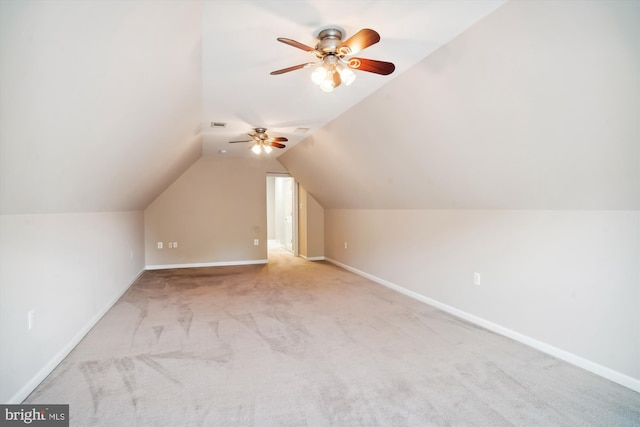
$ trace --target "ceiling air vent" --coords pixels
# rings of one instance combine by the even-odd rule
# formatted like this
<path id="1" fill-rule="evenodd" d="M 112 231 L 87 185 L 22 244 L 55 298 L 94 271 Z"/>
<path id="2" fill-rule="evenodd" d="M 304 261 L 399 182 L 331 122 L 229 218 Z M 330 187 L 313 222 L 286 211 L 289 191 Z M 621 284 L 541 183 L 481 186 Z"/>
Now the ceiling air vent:
<path id="1" fill-rule="evenodd" d="M 299 127 L 295 129 L 295 132 L 298 133 L 305 133 L 311 129 L 308 128 Z"/>
<path id="2" fill-rule="evenodd" d="M 211 122 L 211 127 L 214 128 L 222 128 L 226 127 L 227 123 L 223 122 Z"/>

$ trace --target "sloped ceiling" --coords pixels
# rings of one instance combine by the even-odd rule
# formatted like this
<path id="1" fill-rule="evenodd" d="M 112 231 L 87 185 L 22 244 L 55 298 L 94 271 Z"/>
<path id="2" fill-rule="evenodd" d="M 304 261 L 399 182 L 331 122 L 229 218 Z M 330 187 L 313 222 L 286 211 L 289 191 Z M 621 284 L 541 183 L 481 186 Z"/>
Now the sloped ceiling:
<path id="1" fill-rule="evenodd" d="M 511 1 L 280 157 L 282 163 L 325 208 L 394 209 L 572 209 L 640 210 L 640 136 L 638 122 L 640 115 L 640 3 L 623 1 L 579 2 L 547 2 Z"/>
<path id="2" fill-rule="evenodd" d="M 201 155 L 201 55 L 202 3 L 197 1 L 4 1 L 0 1 L 0 207 L 3 214 L 65 212 L 112 211 L 143 209 L 167 186 Z"/>
<path id="3" fill-rule="evenodd" d="M 505 0 L 306 0 L 284 1 L 280 0 L 240 1 L 217 0 L 204 2 L 203 25 L 203 141 L 205 154 L 221 155 L 220 150 L 226 150 L 225 156 L 252 155 L 247 144 L 228 144 L 232 140 L 247 139 L 245 135 L 255 127 L 266 127 L 270 136 L 286 136 L 289 140 L 286 151 L 336 117 L 403 73 L 407 69 L 505 3 Z M 357 54 L 362 57 L 393 62 L 397 70 L 388 77 L 359 71 L 356 80 L 349 88 L 340 87 L 331 93 L 323 93 L 310 80 L 312 69 L 304 69 L 272 77 L 269 72 L 316 60 L 314 55 L 276 41 L 277 37 L 289 38 L 314 47 L 319 29 L 334 25 L 344 30 L 346 39 L 363 28 L 372 28 L 380 34 L 381 41 Z M 211 128 L 213 121 L 227 123 L 227 128 Z M 297 128 L 309 129 L 303 133 L 296 133 Z"/>
<path id="4" fill-rule="evenodd" d="M 242 156 L 250 153 L 246 144 L 227 144 L 259 125 L 290 139 L 287 150 L 396 77 L 430 53 L 503 4 L 505 0 L 415 1 L 411 0 L 345 1 L 320 0 L 270 1 L 185 0 L 177 1 L 134 0 L 113 1 L 101 0 L 1 0 L 0 11 L 0 212 L 4 214 L 107 211 L 143 209 L 203 154 L 219 155 L 219 149 L 227 149 L 226 156 Z M 345 30 L 347 37 L 363 28 L 372 27 L 381 34 L 381 42 L 363 51 L 360 56 L 394 62 L 398 69 L 388 78 L 361 72 L 352 87 L 326 95 L 309 82 L 309 69 L 278 76 L 270 76 L 269 71 L 309 61 L 309 54 L 276 41 L 276 37 L 288 37 L 313 46 L 318 29 L 333 24 Z M 209 127 L 212 120 L 228 123 L 222 130 Z M 293 132 L 297 127 L 309 128 L 305 134 Z"/>

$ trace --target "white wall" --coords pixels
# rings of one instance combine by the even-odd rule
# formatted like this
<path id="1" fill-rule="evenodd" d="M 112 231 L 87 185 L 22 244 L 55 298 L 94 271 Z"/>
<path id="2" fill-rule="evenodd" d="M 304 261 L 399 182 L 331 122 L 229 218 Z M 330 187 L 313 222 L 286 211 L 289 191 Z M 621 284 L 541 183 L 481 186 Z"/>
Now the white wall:
<path id="1" fill-rule="evenodd" d="M 299 210 L 298 216 L 299 220 L 298 224 L 299 254 L 307 259 L 314 260 L 319 260 L 324 259 L 324 210 L 311 194 L 306 191 L 303 186 L 299 186 L 298 210 Z"/>
<path id="2" fill-rule="evenodd" d="M 638 266 L 640 259 L 640 212 L 634 211 L 562 211 L 471 210 L 327 210 L 326 215 L 326 257 L 458 310 L 546 344 L 622 374 L 619 378 L 629 384 L 640 379 L 640 278 Z M 481 285 L 473 284 L 474 272 L 481 273 Z"/>
<path id="3" fill-rule="evenodd" d="M 261 263 L 267 260 L 267 194 L 266 177 L 268 172 L 287 172 L 276 160 L 267 157 L 229 158 L 214 156 L 203 156 L 146 208 L 144 213 L 145 231 L 146 264 L 148 268 L 166 268 L 174 266 L 215 265 L 222 263 Z M 168 248 L 168 242 L 178 242 L 178 248 Z M 164 242 L 163 249 L 157 249 L 157 242 Z M 259 239 L 259 246 L 254 246 L 254 239 Z"/>
<path id="4" fill-rule="evenodd" d="M 269 175 L 267 178 L 267 236 L 268 240 L 275 240 L 276 236 L 275 227 L 275 177 Z"/>
<path id="5" fill-rule="evenodd" d="M 84 335 L 140 274 L 144 267 L 143 212 L 110 213 L 0 215 L 0 341 L 0 401 L 4 403 L 20 403 L 73 348 Z M 27 312 L 35 309 L 35 327 L 28 331 Z"/>
<path id="6" fill-rule="evenodd" d="M 201 70 L 202 2 L 198 0 L 166 1 L 138 0 L 134 1 L 4 0 L 0 2 L 0 219 L 0 402 L 19 402 L 41 381 L 144 268 L 144 234 L 142 209 L 201 156 Z M 36 327 L 27 332 L 27 310 L 36 309 Z"/>
<path id="7" fill-rule="evenodd" d="M 640 1 L 522 1 L 512 0 L 323 128 L 278 158 L 289 171 L 325 208 L 326 257 L 414 295 L 513 336 L 640 391 L 640 148 L 638 126 L 640 103 Z M 472 284 L 473 272 L 481 272 L 484 283 L 479 287 Z"/>

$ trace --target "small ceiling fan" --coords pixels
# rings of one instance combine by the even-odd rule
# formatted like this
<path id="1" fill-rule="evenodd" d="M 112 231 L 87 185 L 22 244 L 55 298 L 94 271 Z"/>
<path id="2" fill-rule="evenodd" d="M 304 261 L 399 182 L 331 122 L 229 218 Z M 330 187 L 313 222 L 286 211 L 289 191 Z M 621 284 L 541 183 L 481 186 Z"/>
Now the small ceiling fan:
<path id="1" fill-rule="evenodd" d="M 313 54 L 322 61 L 310 77 L 324 92 L 330 92 L 343 83 L 348 86 L 352 83 L 356 76 L 351 70 L 359 70 L 384 75 L 390 75 L 395 69 L 395 64 L 388 62 L 350 56 L 380 41 L 379 33 L 371 29 L 362 29 L 346 40 L 342 42 L 343 31 L 337 28 L 324 28 L 319 32 L 315 48 L 303 44 L 289 38 L 276 38 L 281 42 Z M 277 75 L 312 66 L 318 65 L 317 61 L 298 65 L 274 71 L 269 74 Z"/>
<path id="2" fill-rule="evenodd" d="M 263 150 L 265 153 L 269 153 L 272 151 L 272 147 L 280 148 L 281 149 L 287 146 L 279 142 L 285 142 L 289 140 L 284 137 L 269 137 L 266 132 L 267 128 L 259 128 L 254 128 L 254 132 L 247 134 L 253 138 L 249 140 L 235 141 L 229 141 L 229 143 L 241 143 L 252 142 L 254 143 L 251 149 L 255 154 L 260 154 Z"/>

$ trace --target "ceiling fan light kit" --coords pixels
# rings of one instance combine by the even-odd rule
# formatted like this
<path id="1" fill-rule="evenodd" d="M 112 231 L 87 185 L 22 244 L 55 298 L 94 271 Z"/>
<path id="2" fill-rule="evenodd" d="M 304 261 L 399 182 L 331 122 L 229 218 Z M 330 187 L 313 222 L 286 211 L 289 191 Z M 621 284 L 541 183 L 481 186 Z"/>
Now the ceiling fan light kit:
<path id="1" fill-rule="evenodd" d="M 266 128 L 254 128 L 254 132 L 247 134 L 252 137 L 252 139 L 239 141 L 229 141 L 229 143 L 241 143 L 252 142 L 251 151 L 258 155 L 263 152 L 267 154 L 272 153 L 273 147 L 282 149 L 287 146 L 281 143 L 289 140 L 284 137 L 269 137 L 266 133 Z"/>
<path id="2" fill-rule="evenodd" d="M 277 75 L 309 67 L 316 67 L 311 74 L 311 79 L 323 92 L 331 92 L 340 85 L 350 86 L 354 81 L 357 75 L 352 70 L 358 70 L 383 75 L 391 74 L 395 69 L 395 65 L 389 62 L 359 58 L 350 56 L 380 41 L 379 33 L 371 29 L 362 29 L 345 41 L 342 41 L 344 31 L 331 25 L 322 29 L 318 32 L 317 41 L 315 48 L 303 44 L 289 38 L 276 38 L 281 42 L 313 54 L 320 62 L 310 62 L 274 71 L 269 74 Z M 257 155 L 271 153 L 275 147 L 281 149 L 287 147 L 282 143 L 289 140 L 283 137 L 269 137 L 266 132 L 267 128 L 257 127 L 249 135 L 252 139 L 237 141 L 229 141 L 229 143 L 251 143 L 250 150 Z M 220 127 L 226 124 L 212 122 L 212 127 Z M 220 154 L 227 151 L 220 149 Z"/>
<path id="3" fill-rule="evenodd" d="M 334 88 L 343 83 L 348 86 L 355 80 L 356 76 L 350 69 L 341 64 L 338 57 L 330 54 L 324 57 L 321 64 L 312 72 L 311 77 L 312 81 L 319 86 L 319 88 L 325 92 L 330 92 L 334 90 Z"/>
<path id="4" fill-rule="evenodd" d="M 384 75 L 390 74 L 396 69 L 393 63 L 354 57 L 346 58 L 378 42 L 381 38 L 376 31 L 369 29 L 362 29 L 344 42 L 342 41 L 343 33 L 340 29 L 328 27 L 318 33 L 318 42 L 314 48 L 287 38 L 276 38 L 281 42 L 313 54 L 322 62 L 318 63 L 306 63 L 271 72 L 270 75 L 277 75 L 312 66 L 316 67 L 311 76 L 312 81 L 324 92 L 331 92 L 343 83 L 347 87 L 355 80 L 356 74 L 351 70 L 359 70 Z"/>

